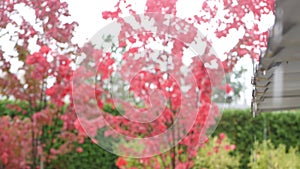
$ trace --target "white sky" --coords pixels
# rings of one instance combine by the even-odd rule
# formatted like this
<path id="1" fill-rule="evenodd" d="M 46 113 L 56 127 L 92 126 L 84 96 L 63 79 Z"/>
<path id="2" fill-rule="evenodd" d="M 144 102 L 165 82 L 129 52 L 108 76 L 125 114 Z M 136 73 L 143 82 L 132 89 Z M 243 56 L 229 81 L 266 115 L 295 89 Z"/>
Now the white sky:
<path id="1" fill-rule="evenodd" d="M 75 31 L 75 35 L 73 41 L 81 45 L 85 43 L 97 33 L 102 28 L 108 25 L 111 21 L 106 20 L 102 19 L 102 11 L 113 10 L 114 5 L 116 4 L 116 0 L 89 0 L 81 1 L 69 0 L 65 0 L 69 5 L 69 10 L 71 14 L 72 19 L 79 23 L 79 25 Z M 178 0 L 177 6 L 178 12 L 178 17 L 186 17 L 193 16 L 198 13 L 199 6 L 201 6 L 202 2 L 201 0 L 196 1 L 194 0 Z M 221 58 L 222 57 L 222 53 L 227 50 L 232 48 L 237 43 L 238 37 L 242 36 L 243 30 L 238 31 L 240 32 L 235 32 L 227 38 L 219 39 L 214 41 L 214 48 Z M 237 66 L 243 66 L 249 70 L 245 75 L 245 84 L 247 88 L 245 92 L 242 94 L 242 98 L 240 103 L 243 103 L 244 101 L 243 95 L 246 99 L 247 105 L 250 105 L 251 99 L 252 86 L 250 85 L 252 74 L 253 76 L 252 67 L 252 63 L 250 58 L 243 58 Z M 126 0 L 131 4 L 133 4 L 133 8 L 139 13 L 143 13 L 146 0 Z M 4 50 L 12 48 L 14 44 L 8 43 L 8 39 L 0 38 L 0 42 L 1 46 Z M 264 20 L 262 26 L 265 30 L 273 24 L 273 19 L 267 16 Z M 254 17 L 250 15 L 245 20 L 250 20 Z M 30 10 L 24 13 L 30 13 Z M 35 46 L 31 47 L 35 49 Z"/>
<path id="2" fill-rule="evenodd" d="M 81 45 L 88 41 L 94 35 L 102 28 L 108 25 L 112 21 L 103 20 L 101 16 L 103 11 L 112 10 L 114 5 L 116 4 L 116 0 L 88 0 L 82 1 L 66 0 L 69 4 L 69 9 L 73 19 L 79 23 L 79 27 L 75 30 L 77 31 L 73 40 Z M 244 57 L 246 58 L 241 59 L 237 66 L 238 67 L 242 66 L 249 70 L 245 74 L 243 78 L 246 89 L 241 95 L 241 99 L 237 104 L 245 104 L 249 106 L 251 103 L 252 93 L 251 78 L 253 75 L 252 60 L 248 57 Z M 200 0 L 197 1 L 193 0 L 178 0 L 177 6 L 178 12 L 178 17 L 187 17 L 192 16 L 198 13 L 199 7 L 203 2 Z M 235 32 L 229 36 L 229 38 L 225 38 L 214 41 L 214 47 L 217 53 L 220 55 L 225 51 L 232 48 L 238 42 L 238 37 L 242 36 L 243 30 L 238 31 L 240 32 Z M 146 0 L 126 0 L 132 4 L 133 4 L 133 8 L 137 10 L 138 13 L 143 13 Z M 274 20 L 273 20 L 272 16 L 265 16 L 262 27 L 266 29 L 272 25 Z M 253 17 L 250 13 L 245 19 L 250 21 Z M 251 22 L 250 24 L 246 26 L 251 26 Z"/>

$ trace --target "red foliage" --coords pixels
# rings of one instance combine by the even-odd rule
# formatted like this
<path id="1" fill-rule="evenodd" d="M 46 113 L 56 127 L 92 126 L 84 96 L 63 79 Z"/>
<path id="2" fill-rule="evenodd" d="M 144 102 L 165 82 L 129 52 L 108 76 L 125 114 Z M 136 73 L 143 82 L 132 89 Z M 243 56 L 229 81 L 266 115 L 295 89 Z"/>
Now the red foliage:
<path id="1" fill-rule="evenodd" d="M 67 105 L 65 101 L 71 102 L 64 98 L 71 95 L 71 84 L 72 70 L 70 64 L 73 61 L 71 57 L 77 51 L 77 45 L 70 42 L 75 27 L 78 23 L 66 23 L 61 20 L 62 17 L 69 17 L 68 4 L 59 0 L 4 0 L 0 5 L 0 26 L 1 34 L 7 32 L 10 26 L 15 28 L 19 31 L 9 34 L 11 42 L 16 44 L 13 50 L 18 54 L 14 56 L 4 57 L 5 51 L 0 50 L 0 61 L 1 65 L 0 70 L 1 75 L 0 82 L 0 86 L 1 96 L 7 96 L 23 103 L 27 103 L 29 112 L 23 112 L 29 117 L 21 118 L 17 116 L 12 119 L 5 116 L 0 116 L 0 167 L 11 168 L 37 168 L 41 160 L 46 166 L 51 158 L 56 158 L 57 154 L 62 154 L 72 150 L 72 143 L 82 138 L 75 133 L 71 131 L 75 129 L 74 124 L 76 116 L 72 109 L 72 104 Z M 21 6 L 34 12 L 35 18 L 34 22 L 29 22 L 22 17 L 22 11 L 18 8 Z M 53 131 L 43 131 L 44 126 L 56 126 L 59 120 L 63 120 L 64 126 L 60 133 L 50 133 Z M 23 62 L 17 72 L 10 71 L 16 64 L 11 62 L 11 58 L 16 59 Z M 53 149 L 53 144 L 58 139 L 66 140 L 59 149 Z M 29 46 L 36 38 L 36 44 L 41 48 L 36 52 L 32 52 Z M 49 134 L 54 134 L 51 140 L 44 140 L 43 137 Z M 19 14 L 21 23 L 14 20 Z M 20 108 L 12 107 L 8 107 L 19 112 Z M 62 113 L 64 104 L 66 107 L 66 114 Z M 51 151 L 46 150 L 46 145 L 51 147 Z M 54 83 L 53 85 L 49 84 L 50 81 Z"/>
<path id="2" fill-rule="evenodd" d="M 116 162 L 116 164 L 119 168 L 123 168 L 122 167 L 127 165 L 127 161 L 123 158 L 118 158 Z"/>
<path id="3" fill-rule="evenodd" d="M 191 91 L 184 93 L 179 89 L 181 85 L 178 81 L 180 75 L 169 78 L 167 80 L 163 78 L 165 72 L 154 63 L 154 73 L 141 69 L 152 63 L 145 62 L 146 58 L 151 52 L 146 51 L 145 57 L 137 59 L 132 59 L 136 54 L 147 49 L 146 45 L 152 40 L 157 41 L 161 40 L 163 45 L 171 44 L 172 48 L 170 54 L 174 68 L 166 71 L 173 75 L 183 67 L 181 60 L 184 55 L 184 52 L 195 39 L 197 34 L 197 29 L 184 21 L 186 19 L 178 20 L 175 18 L 170 18 L 170 25 L 164 24 L 167 18 L 162 15 L 148 14 L 151 12 L 176 16 L 177 11 L 176 6 L 177 0 L 168 1 L 152 0 L 146 0 L 145 15 L 154 20 L 156 30 L 159 34 L 151 33 L 144 28 L 137 29 L 130 25 L 125 19 L 121 18 L 122 14 L 127 12 L 136 13 L 127 2 L 123 0 L 119 0 L 115 7 L 116 11 L 108 11 L 103 13 L 103 18 L 116 20 L 121 26 L 121 32 L 117 35 L 120 42 L 119 46 L 126 49 L 122 58 L 125 62 L 119 70 L 123 79 L 130 81 L 130 91 L 137 97 L 143 100 L 148 111 L 146 118 L 151 118 L 151 104 L 155 100 L 148 97 L 152 90 L 149 86 L 150 83 L 163 94 L 159 98 L 165 97 L 168 103 L 161 115 L 155 120 L 145 124 L 136 123 L 129 120 L 135 118 L 137 120 L 144 110 L 124 101 L 114 100 L 114 105 L 121 105 L 125 111 L 125 115 L 128 119 L 118 116 L 113 116 L 104 113 L 105 119 L 113 129 L 124 135 L 132 137 L 149 137 L 157 135 L 168 130 L 178 116 L 179 112 L 188 108 L 186 100 L 182 99 L 184 95 L 190 95 L 197 98 L 200 105 L 198 108 L 198 114 L 192 127 L 184 138 L 172 149 L 168 152 L 160 155 L 163 159 L 170 155 L 172 161 L 163 167 L 176 168 L 190 168 L 193 164 L 192 159 L 196 154 L 199 147 L 199 143 L 204 141 L 206 137 L 205 133 L 207 128 L 216 124 L 215 117 L 219 115 L 218 107 L 210 100 L 213 89 L 221 84 L 222 74 L 217 73 L 221 70 L 226 73 L 232 71 L 233 67 L 242 56 L 250 55 L 252 59 L 257 59 L 261 48 L 262 49 L 267 47 L 267 32 L 261 32 L 258 26 L 261 20 L 262 14 L 267 14 L 272 13 L 274 5 L 274 1 L 263 0 L 263 1 L 252 0 L 234 1 L 230 0 L 216 1 L 205 1 L 199 9 L 202 15 L 195 15 L 194 18 L 186 18 L 191 24 L 204 24 L 216 22 L 218 26 L 211 37 L 203 39 L 207 46 L 201 59 L 195 58 L 190 66 L 196 85 L 200 92 L 196 95 Z M 240 30 L 241 28 L 245 31 L 244 35 L 240 38 L 237 45 L 227 53 L 227 59 L 221 62 L 214 54 L 210 52 L 212 36 L 219 38 L 226 37 L 231 30 Z M 253 14 L 252 27 L 247 27 L 244 19 L 247 14 Z M 139 43 L 139 47 L 129 48 L 125 45 L 124 39 L 128 39 L 131 44 Z M 217 61 L 217 70 L 207 67 L 205 63 L 210 63 L 214 61 Z M 227 84 L 224 89 L 227 94 L 232 92 L 232 88 Z M 135 20 L 140 24 L 142 19 L 139 15 L 134 15 Z M 184 116 L 181 126 L 190 120 Z M 107 136 L 116 136 L 116 133 L 107 131 Z M 181 161 L 179 156 L 186 156 L 187 162 Z M 149 144 L 154 148 L 158 145 L 154 142 L 149 141 Z M 99 88 L 101 94 L 107 94 L 104 88 Z M 219 139 L 220 143 L 226 136 L 221 134 Z M 236 148 L 234 146 L 224 147 L 227 150 Z M 178 153 L 183 149 L 187 150 L 186 154 Z M 175 140 L 174 136 L 169 138 L 170 143 Z M 101 99 L 102 105 L 106 103 L 106 99 Z M 219 10 L 223 10 L 223 14 L 217 14 Z M 159 101 L 154 104 L 160 108 Z M 133 35 L 138 35 L 134 39 L 129 36 Z M 145 148 L 144 153 L 152 150 Z M 168 34 L 173 36 L 167 39 Z M 168 57 L 168 52 L 163 53 Z M 189 30 L 187 31 L 179 31 L 177 30 Z M 166 89 L 174 88 L 170 91 Z M 143 161 L 143 165 L 148 165 Z M 218 152 L 217 148 L 213 151 Z M 126 6 L 125 10 L 122 6 Z M 108 75 L 112 75 L 111 71 Z"/>
<path id="4" fill-rule="evenodd" d="M 225 89 L 226 94 L 228 94 L 233 91 L 233 88 L 228 84 L 226 84 L 226 91 Z"/>
<path id="5" fill-rule="evenodd" d="M 202 13 L 189 19 L 170 18 L 169 24 L 165 24 L 166 18 L 165 14 L 176 16 L 177 11 L 176 0 L 146 0 L 145 15 L 154 21 L 157 33 L 153 33 L 145 28 L 135 28 L 123 18 L 119 17 L 127 10 L 132 14 L 137 14 L 125 0 L 119 0 L 114 11 L 106 11 L 102 13 L 104 19 L 112 19 L 117 21 L 121 27 L 121 31 L 117 36 L 119 42 L 118 47 L 126 50 L 122 54 L 122 63 L 118 69 L 114 67 L 117 61 L 113 56 L 116 52 L 93 49 L 90 45 L 82 49 L 86 55 L 86 64 L 73 72 L 70 64 L 74 61 L 71 56 L 75 53 L 77 46 L 71 43 L 72 34 L 77 23 L 65 23 L 60 20 L 61 16 L 69 16 L 67 3 L 56 0 L 13 0 L 0 2 L 0 28 L 6 29 L 9 23 L 21 30 L 15 35 L 19 38 L 14 50 L 19 54 L 15 57 L 24 63 L 19 70 L 26 72 L 22 80 L 9 70 L 13 66 L 0 50 L 1 71 L 5 73 L 0 79 L 0 86 L 1 94 L 5 96 L 12 96 L 17 100 L 26 101 L 30 106 L 31 110 L 38 110 L 29 117 L 21 121 L 17 116 L 13 119 L 6 117 L 0 117 L 0 164 L 8 168 L 24 168 L 30 166 L 35 169 L 39 159 L 46 162 L 72 149 L 72 142 L 76 141 L 81 142 L 85 135 L 83 128 L 92 138 L 93 142 L 101 144 L 95 139 L 98 129 L 106 127 L 104 120 L 116 131 L 127 136 L 124 140 L 132 138 L 146 138 L 155 136 L 165 132 L 165 137 L 163 141 L 169 145 L 160 144 L 162 140 L 150 140 L 143 142 L 146 147 L 136 152 L 130 147 L 119 145 L 118 150 L 133 156 L 139 153 L 150 156 L 160 151 L 157 147 L 170 151 L 160 155 L 163 161 L 168 155 L 171 160 L 163 167 L 168 168 L 190 168 L 193 164 L 192 158 L 196 155 L 201 142 L 206 141 L 206 132 L 209 127 L 216 124 L 215 117 L 220 115 L 218 108 L 211 100 L 211 95 L 214 88 L 220 85 L 223 78 L 222 72 L 230 72 L 239 59 L 248 54 L 254 59 L 259 55 L 258 49 L 266 47 L 267 32 L 260 32 L 258 25 L 262 15 L 273 12 L 274 1 L 247 0 L 235 1 L 230 0 L 216 1 L 206 1 L 199 9 Z M 180 74 L 183 64 L 184 51 L 194 43 L 198 33 L 195 26 L 215 21 L 219 26 L 214 35 L 219 38 L 226 37 L 231 29 L 237 30 L 244 29 L 245 33 L 234 48 L 227 55 L 227 59 L 222 62 L 211 50 L 210 37 L 201 39 L 207 44 L 200 58 L 196 56 L 188 67 L 190 76 L 184 76 Z M 51 148 L 49 152 L 45 152 L 41 137 L 43 133 L 42 127 L 46 125 L 54 125 L 58 118 L 64 122 L 61 133 L 56 136 L 61 139 L 65 139 L 65 143 L 58 149 Z M 142 106 L 112 95 L 109 88 L 110 81 L 125 82 L 130 86 L 129 91 L 135 98 L 139 98 Z M 156 57 L 159 62 L 168 63 L 170 58 L 172 69 L 165 70 L 158 64 L 149 63 L 151 51 L 146 46 L 151 41 L 162 41 L 162 45 L 171 47 L 170 53 L 166 51 Z M 24 20 L 19 24 L 11 18 L 11 14 L 18 11 L 14 8 L 18 4 L 22 4 L 34 10 L 36 18 L 34 25 Z M 104 111 L 104 106 L 111 104 L 113 109 L 123 108 L 124 112 L 123 116 L 114 116 Z M 250 12 L 254 15 L 253 26 L 248 29 L 242 19 Z M 28 49 L 29 43 L 34 36 L 41 50 L 33 52 Z M 95 78 L 92 70 L 96 70 L 100 79 L 97 84 L 85 80 L 89 78 Z M 105 136 L 112 138 L 118 138 L 113 130 L 106 130 Z M 220 19 L 216 12 L 223 7 L 217 4 L 222 4 L 226 12 Z M 187 91 L 182 92 L 182 80 L 191 87 Z M 116 163 L 123 168 L 128 163 L 120 158 Z M 79 112 L 87 112 L 79 115 L 78 122 L 74 113 L 74 108 Z M 135 21 L 142 23 L 141 15 L 134 15 Z M 144 158 L 143 166 L 149 164 L 151 158 Z M 205 65 L 217 62 L 217 68 L 212 68 Z M 166 133 L 174 123 L 181 128 L 172 128 L 170 133 Z M 153 70 L 143 70 L 143 68 L 153 64 Z M 145 57 L 134 58 L 145 50 Z M 47 84 L 49 79 L 54 79 L 54 85 Z M 62 115 L 63 105 L 67 105 L 66 112 Z M 74 129 L 78 129 L 78 133 L 69 132 Z M 155 167 L 162 168 L 157 161 Z M 115 76 L 115 72 L 119 72 L 120 77 Z M 220 29 L 221 25 L 225 25 L 225 29 Z M 49 103 L 54 104 L 55 109 L 51 107 Z M 88 64 L 95 60 L 95 65 Z M 83 152 L 78 147 L 77 152 Z M 69 98 L 68 104 L 64 101 Z M 126 8 L 121 8 L 125 4 Z"/>

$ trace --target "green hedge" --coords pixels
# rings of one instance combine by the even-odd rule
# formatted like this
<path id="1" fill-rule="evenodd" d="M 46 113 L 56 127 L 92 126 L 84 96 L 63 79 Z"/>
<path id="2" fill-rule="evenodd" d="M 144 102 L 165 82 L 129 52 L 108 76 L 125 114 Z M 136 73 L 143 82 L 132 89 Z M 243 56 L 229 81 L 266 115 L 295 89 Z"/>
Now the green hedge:
<path id="1" fill-rule="evenodd" d="M 4 116 L 7 115 L 11 117 L 17 116 L 17 115 L 22 117 L 25 116 L 22 111 L 30 112 L 28 111 L 30 111 L 28 107 L 30 106 L 24 102 L 17 102 L 9 100 L 0 100 L 0 116 Z M 17 106 L 21 108 L 21 111 L 17 111 L 12 109 L 9 109 L 8 106 Z"/>
<path id="2" fill-rule="evenodd" d="M 254 139 L 261 142 L 265 139 L 270 139 L 276 148 L 280 144 L 285 144 L 287 148 L 292 147 L 300 147 L 300 111 L 279 112 L 265 113 L 260 114 L 253 118 L 249 110 L 226 110 L 223 114 L 219 124 L 214 134 L 216 135 L 223 132 L 235 143 L 237 148 L 237 152 L 241 155 L 240 168 L 248 168 L 247 165 L 250 159 L 251 150 L 255 141 Z"/>
<path id="3" fill-rule="evenodd" d="M 117 169 L 115 162 L 117 158 L 117 156 L 110 153 L 104 150 L 96 144 L 92 143 L 90 139 L 86 139 L 84 144 L 83 144 L 77 146 L 82 147 L 83 151 L 82 153 L 78 153 L 74 148 L 74 151 L 63 155 L 58 156 L 57 160 L 52 161 L 51 165 L 47 168 L 52 169 L 52 168 L 59 169 Z"/>
<path id="4" fill-rule="evenodd" d="M 239 153 L 241 157 L 241 164 L 240 168 L 247 168 L 250 158 L 251 150 L 255 141 L 255 137 L 257 141 L 261 141 L 265 139 L 270 139 L 274 145 L 284 144 L 288 147 L 300 147 L 300 111 L 264 113 L 253 118 L 249 110 L 226 110 L 223 114 L 219 124 L 213 135 L 216 135 L 222 132 L 226 133 L 226 134 L 237 147 L 237 153 Z M 87 168 L 91 169 L 95 168 L 99 169 L 109 168 L 113 169 L 116 168 L 115 164 L 116 156 L 102 149 L 98 146 L 94 144 L 88 139 L 86 139 L 85 143 L 79 146 L 85 150 L 81 153 L 76 152 L 76 149 L 73 151 L 64 155 L 59 156 L 58 159 L 51 163 L 50 168 L 64 168 L 71 169 L 80 168 L 84 169 Z M 0 101 L 0 116 L 7 115 L 13 116 L 18 115 L 24 116 L 21 112 L 17 112 L 6 107 L 9 104 L 18 104 L 24 110 L 28 109 L 28 104 L 9 101 Z M 105 111 L 109 112 L 115 115 L 119 114 L 110 109 L 110 107 L 106 107 Z M 51 130 L 56 131 L 60 129 L 61 125 L 60 123 L 55 130 L 51 129 Z M 24 115 L 28 117 L 28 114 Z"/>

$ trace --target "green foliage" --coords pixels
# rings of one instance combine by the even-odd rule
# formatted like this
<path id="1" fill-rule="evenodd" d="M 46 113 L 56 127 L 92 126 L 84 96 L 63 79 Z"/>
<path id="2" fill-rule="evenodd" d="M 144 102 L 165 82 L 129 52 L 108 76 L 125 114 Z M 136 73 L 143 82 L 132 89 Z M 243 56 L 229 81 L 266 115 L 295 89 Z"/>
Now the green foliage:
<path id="1" fill-rule="evenodd" d="M 53 168 L 58 169 L 79 169 L 77 168 L 84 169 L 117 169 L 115 162 L 118 157 L 117 156 L 106 151 L 96 144 L 94 144 L 91 140 L 87 138 L 84 142 L 85 143 L 81 144 L 76 143 L 74 148 L 73 151 L 63 155 L 58 156 L 56 160 L 53 160 L 48 168 L 51 169 Z M 113 115 L 119 115 L 118 111 L 117 110 L 112 108 L 110 105 L 107 105 L 104 107 L 106 112 L 110 113 Z M 101 137 L 103 138 L 105 129 L 99 129 L 98 132 L 97 137 L 101 138 L 97 140 L 102 140 Z M 106 138 L 107 144 L 111 144 L 111 143 L 116 140 L 109 139 L 109 141 L 108 142 Z M 82 148 L 83 152 L 77 152 L 77 148 Z"/>
<path id="2" fill-rule="evenodd" d="M 23 117 L 30 112 L 29 105 L 27 103 L 18 101 L 5 100 L 1 100 L 0 103 L 0 116 L 9 116 L 13 118 L 15 116 L 23 116 Z"/>
<path id="3" fill-rule="evenodd" d="M 215 137 L 211 138 L 208 142 L 204 143 L 199 150 L 197 156 L 193 159 L 194 163 L 193 168 L 196 169 L 229 169 L 238 168 L 239 164 L 239 157 L 232 154 L 235 149 L 235 145 L 230 143 L 232 142 L 222 133 L 219 137 Z M 141 169 L 164 168 L 164 164 L 167 164 L 171 162 L 171 156 L 167 156 L 163 160 L 160 155 L 147 159 L 142 159 L 144 160 L 132 158 L 123 158 L 126 162 L 125 168 L 131 168 Z M 180 159 L 184 162 L 188 159 Z M 143 165 L 143 163 L 147 165 Z M 184 157 L 186 156 L 181 156 Z"/>
<path id="4" fill-rule="evenodd" d="M 194 161 L 195 161 L 194 169 L 199 169 L 203 168 L 212 169 L 229 169 L 238 168 L 239 164 L 239 158 L 238 156 L 234 156 L 231 154 L 232 148 L 230 148 L 234 145 L 229 145 L 231 141 L 227 138 L 226 138 L 220 143 L 218 143 L 218 139 L 219 138 L 215 137 L 213 138 L 208 142 L 210 143 L 205 144 L 203 148 L 199 149 L 199 152 L 197 156 Z"/>
<path id="5" fill-rule="evenodd" d="M 104 104 L 103 111 L 112 115 L 115 116 L 121 115 L 125 113 L 124 110 L 123 110 L 120 108 L 117 109 L 112 107 L 111 105 L 107 104 L 105 106 Z"/>
<path id="6" fill-rule="evenodd" d="M 100 147 L 92 142 L 90 139 L 86 139 L 84 143 L 80 145 L 81 144 L 77 144 L 72 152 L 62 155 L 58 156 L 57 160 L 52 161 L 51 166 L 50 164 L 49 169 L 53 168 L 58 169 L 118 169 L 115 165 L 115 161 L 117 158 L 117 156 L 110 153 L 104 150 Z M 79 153 L 75 149 L 79 147 L 83 148 L 83 152 Z"/>
<path id="7" fill-rule="evenodd" d="M 271 140 L 272 146 L 270 151 L 274 154 L 281 152 L 280 160 L 278 161 L 290 158 L 291 159 L 295 158 L 294 155 L 289 154 L 295 154 L 294 151 L 300 152 L 299 150 L 291 147 L 300 147 L 300 115 L 299 111 L 264 113 L 253 118 L 249 110 L 226 110 L 223 114 L 219 125 L 214 134 L 214 135 L 218 135 L 224 131 L 230 140 L 236 145 L 236 151 L 230 153 L 231 155 L 240 155 L 240 168 L 249 168 L 249 165 L 251 157 L 251 151 L 255 147 L 257 152 L 262 150 L 261 148 L 256 148 L 257 145 L 254 146 L 255 141 L 261 142 L 265 139 Z M 78 168 L 104 168 L 109 168 L 113 169 L 116 168 L 115 162 L 118 157 L 104 150 L 97 145 L 92 143 L 88 138 L 83 144 L 76 144 L 72 152 L 60 156 L 55 160 L 51 161 L 49 168 L 65 168 L 69 169 Z M 29 116 L 30 112 L 29 107 L 27 103 L 4 100 L 0 101 L 0 116 L 8 115 L 12 117 L 16 116 L 25 117 Z M 44 131 L 52 131 L 49 133 L 44 135 L 43 139 L 48 139 L 48 138 L 56 135 L 55 133 L 60 131 L 62 125 L 62 121 L 57 121 L 58 123 L 54 126 L 45 126 Z M 104 110 L 118 116 L 118 112 L 108 106 Z M 9 105 L 15 105 L 20 107 L 22 111 L 16 111 L 18 110 L 6 107 Z M 83 148 L 83 152 L 79 153 L 75 150 L 79 147 Z M 228 153 L 225 158 L 223 157 L 214 157 L 226 161 Z M 103 131 L 99 131 L 99 138 L 103 135 Z M 280 144 L 286 145 L 286 149 L 281 146 Z M 53 145 L 53 147 L 59 147 L 59 145 Z M 288 154 L 284 154 L 284 152 L 291 152 Z M 58 141 L 56 144 L 63 144 Z M 263 150 L 261 154 L 265 153 Z"/>
<path id="8" fill-rule="evenodd" d="M 250 161 L 251 150 L 253 147 L 255 141 L 261 142 L 265 139 L 270 139 L 276 148 L 279 144 L 283 144 L 287 146 L 287 150 L 291 147 L 300 147 L 300 115 L 299 111 L 279 112 L 267 113 L 263 113 L 253 118 L 249 110 L 226 110 L 223 114 L 219 125 L 214 134 L 218 134 L 223 132 L 236 144 L 237 152 L 241 155 L 240 162 L 240 168 L 244 169 L 248 168 L 248 164 Z"/>
<path id="9" fill-rule="evenodd" d="M 253 169 L 265 169 L 269 168 L 276 169 L 299 169 L 300 167 L 299 158 L 300 160 L 300 154 L 296 152 L 296 148 L 291 148 L 287 150 L 285 145 L 281 144 L 276 148 L 274 146 L 271 142 L 270 140 L 266 141 L 261 142 L 263 143 L 255 142 L 254 146 L 254 150 L 253 150 L 251 155 L 252 159 L 249 164 L 249 166 Z"/>

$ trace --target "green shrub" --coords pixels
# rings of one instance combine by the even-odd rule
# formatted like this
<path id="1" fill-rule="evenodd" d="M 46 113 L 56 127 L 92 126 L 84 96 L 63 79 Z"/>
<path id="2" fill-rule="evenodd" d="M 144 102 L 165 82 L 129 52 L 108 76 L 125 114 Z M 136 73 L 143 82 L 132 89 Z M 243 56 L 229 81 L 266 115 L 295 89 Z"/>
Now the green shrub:
<path id="1" fill-rule="evenodd" d="M 195 159 L 194 162 L 195 162 L 194 167 L 196 169 L 200 169 L 204 168 L 211 169 L 231 169 L 238 168 L 239 164 L 239 158 L 238 156 L 234 156 L 231 154 L 235 149 L 235 145 L 231 145 L 231 141 L 227 138 L 222 138 L 223 133 L 222 133 L 217 137 L 213 137 L 208 143 L 204 144 L 202 148 L 200 148 L 198 154 Z"/>
<path id="2" fill-rule="evenodd" d="M 253 118 L 249 110 L 225 110 L 223 114 L 219 124 L 214 134 L 216 135 L 223 132 L 236 144 L 237 148 L 237 153 L 241 155 L 240 162 L 240 168 L 244 169 L 249 168 L 247 164 L 250 162 L 251 149 L 252 149 L 255 141 L 259 141 L 261 142 L 265 139 L 270 139 L 276 148 L 279 144 L 283 144 L 287 146 L 287 150 L 291 147 L 300 147 L 300 112 L 298 111 L 281 112 L 265 113 L 260 114 Z"/>
<path id="3" fill-rule="evenodd" d="M 261 142 L 265 139 L 270 139 L 274 148 L 278 148 L 280 144 L 286 145 L 286 152 L 292 147 L 300 147 L 300 111 L 294 111 L 274 113 L 263 113 L 253 118 L 249 110 L 226 110 L 223 114 L 218 127 L 214 134 L 215 136 L 225 132 L 228 137 L 236 146 L 236 151 L 231 154 L 236 155 L 240 155 L 240 168 L 244 169 L 249 168 L 248 163 L 250 163 L 251 151 L 253 148 L 255 140 Z M 61 156 L 59 156 L 57 160 L 52 161 L 49 168 L 84 168 L 116 168 L 115 163 L 117 156 L 107 152 L 91 142 L 88 138 L 82 145 L 76 145 L 83 148 L 83 152 L 81 153 L 76 152 L 76 148 L 71 152 Z M 6 100 L 0 100 L 0 116 L 8 115 L 12 117 L 17 115 L 21 117 L 26 117 L 38 110 L 30 110 L 29 105 L 23 102 L 18 102 Z M 59 123 L 58 125 L 45 127 L 45 130 L 56 132 L 60 131 L 61 124 Z M 110 112 L 114 115 L 120 115 L 113 110 L 109 107 L 105 107 L 105 111 Z M 43 139 L 47 139 L 49 135 L 45 135 Z M 12 104 L 14 108 L 7 108 Z M 20 110 L 16 107 L 22 108 Z M 298 153 L 299 149 L 297 149 Z"/>
<path id="4" fill-rule="evenodd" d="M 192 168 L 197 169 L 233 169 L 238 168 L 239 164 L 239 157 L 231 154 L 235 149 L 235 145 L 231 144 L 230 140 L 226 137 L 224 133 L 221 133 L 218 137 L 210 138 L 209 141 L 205 142 L 199 149 L 197 156 L 193 160 L 194 164 Z M 116 163 L 122 168 L 146 169 L 161 168 L 171 168 L 171 157 L 170 152 L 166 152 L 165 158 L 161 158 L 159 155 L 144 159 L 130 158 L 125 158 L 119 157 Z M 181 156 L 179 163 L 177 158 L 177 163 L 175 168 L 183 168 L 183 166 L 178 165 L 187 161 L 186 156 Z"/>
<path id="5" fill-rule="evenodd" d="M 84 144 L 79 145 L 79 144 L 75 146 L 73 151 L 63 155 L 58 156 L 56 160 L 52 161 L 49 167 L 49 169 L 55 168 L 56 169 L 117 169 L 115 162 L 117 158 L 117 156 L 106 151 L 97 145 L 93 143 L 90 139 L 86 139 L 84 143 Z M 75 150 L 79 147 L 83 148 L 83 152 L 79 153 Z"/>
<path id="6" fill-rule="evenodd" d="M 48 168 L 51 169 L 53 168 L 58 169 L 76 169 L 80 168 L 81 169 L 117 169 L 115 162 L 118 157 L 115 155 L 105 150 L 96 144 L 91 141 L 91 140 L 92 139 L 86 138 L 83 144 L 80 144 L 76 143 L 74 147 L 72 152 L 58 156 L 56 160 L 53 160 Z M 117 110 L 110 108 L 112 107 L 108 105 L 106 106 L 105 107 L 105 111 L 112 114 L 113 115 L 118 115 L 118 111 L 115 111 Z M 99 129 L 98 132 L 97 137 L 103 138 L 104 137 L 104 133 L 103 129 Z M 77 148 L 80 148 L 84 151 L 80 152 L 77 152 Z M 103 139 L 99 139 L 102 140 L 103 142 Z"/>
<path id="7" fill-rule="evenodd" d="M 29 116 L 27 115 L 30 111 L 29 106 L 27 103 L 18 101 L 4 100 L 0 100 L 0 116 L 7 116 L 5 115 L 12 117 L 17 116 L 17 115 L 22 117 Z"/>
<path id="8" fill-rule="evenodd" d="M 300 160 L 300 155 L 296 153 L 296 148 L 291 148 L 287 150 L 285 145 L 281 144 L 276 148 L 274 146 L 271 142 L 270 140 L 266 141 L 261 142 L 263 143 L 255 142 L 253 152 L 252 150 L 251 158 L 252 156 L 249 166 L 252 169 L 269 169 L 267 168 L 274 169 L 299 169 L 300 167 L 299 158 Z"/>

